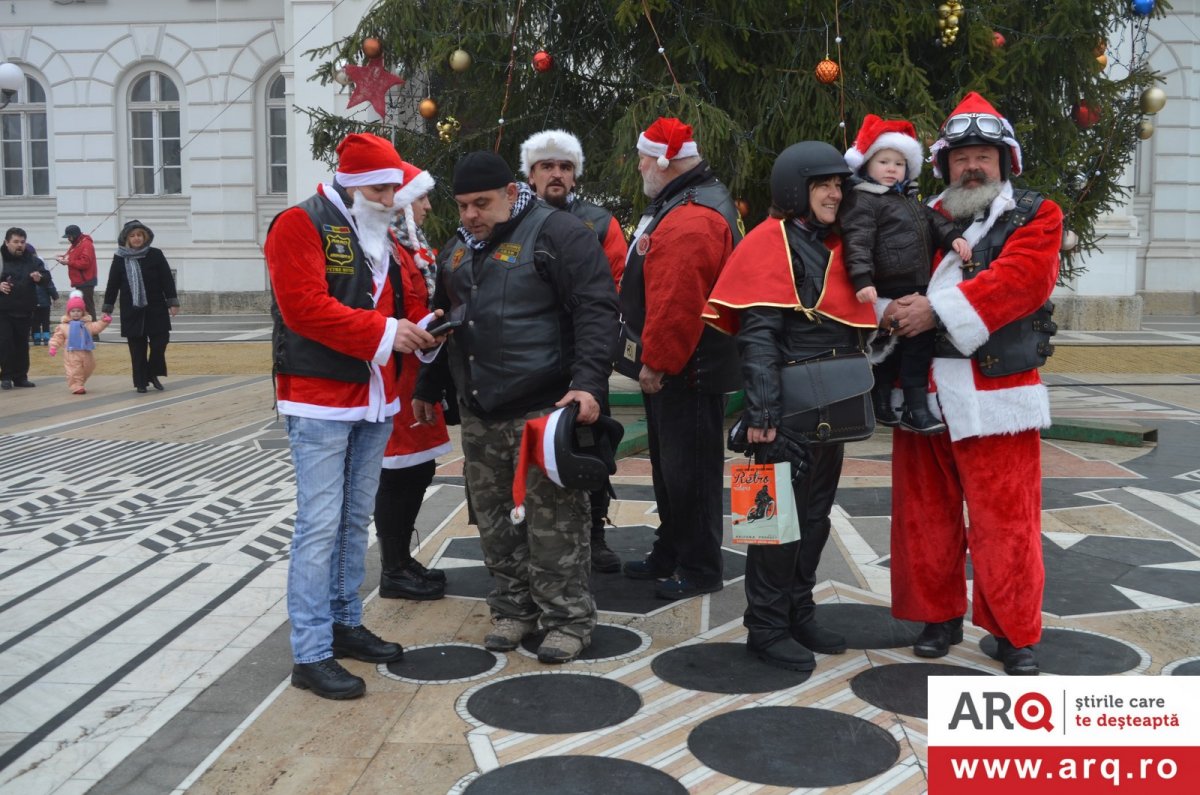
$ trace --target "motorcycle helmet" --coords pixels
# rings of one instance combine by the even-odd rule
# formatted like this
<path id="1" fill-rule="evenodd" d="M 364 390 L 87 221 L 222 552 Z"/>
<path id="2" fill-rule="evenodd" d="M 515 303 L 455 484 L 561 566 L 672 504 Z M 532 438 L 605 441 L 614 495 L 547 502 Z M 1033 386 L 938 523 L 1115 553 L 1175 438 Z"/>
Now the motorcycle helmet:
<path id="1" fill-rule="evenodd" d="M 831 145 L 818 141 L 803 141 L 785 148 L 775 160 L 770 177 L 770 185 L 773 205 L 788 216 L 805 217 L 809 211 L 809 188 L 811 179 L 837 175 L 847 178 L 852 172 L 841 154 Z"/>

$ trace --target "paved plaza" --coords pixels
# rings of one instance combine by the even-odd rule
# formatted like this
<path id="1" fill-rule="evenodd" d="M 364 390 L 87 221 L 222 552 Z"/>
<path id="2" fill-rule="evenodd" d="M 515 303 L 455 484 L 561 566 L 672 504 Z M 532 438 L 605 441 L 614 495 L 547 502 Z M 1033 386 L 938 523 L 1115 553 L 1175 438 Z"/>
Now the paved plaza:
<path id="1" fill-rule="evenodd" d="M 96 375 L 84 400 L 67 393 L 60 373 L 0 398 L 0 793 L 452 793 L 615 792 L 642 793 L 923 792 L 926 786 L 926 677 L 946 673 L 998 675 L 985 632 L 967 623 L 965 641 L 935 665 L 913 657 L 909 648 L 918 628 L 889 617 L 890 430 L 849 449 L 816 596 L 822 620 L 847 634 L 852 647 L 845 655 L 821 656 L 811 676 L 767 668 L 744 653 L 742 547 L 727 544 L 725 589 L 680 603 L 655 601 L 650 583 L 594 574 L 601 624 L 583 660 L 553 669 L 539 664 L 529 649 L 501 655 L 483 650 L 489 582 L 474 528 L 467 523 L 459 450 L 442 459 L 418 523 L 421 561 L 448 570 L 448 598 L 421 603 L 377 598 L 378 561 L 369 554 L 366 624 L 406 647 L 405 660 L 380 666 L 346 661 L 369 684 L 366 698 L 332 703 L 291 687 L 284 588 L 295 493 L 287 446 L 267 375 L 173 374 L 165 392 L 137 395 L 125 375 Z M 1142 331 L 1060 334 L 1061 361 L 1089 362 L 1077 372 L 1047 367 L 1055 423 L 1142 429 L 1148 441 L 1138 446 L 1044 439 L 1045 636 L 1039 652 L 1045 674 L 1181 675 L 1200 671 L 1200 321 L 1150 316 Z M 610 544 L 627 560 L 645 553 L 656 522 L 648 459 L 638 453 L 619 462 Z M 172 344 L 266 341 L 270 324 L 265 316 L 180 317 Z M 788 706 L 809 709 L 803 727 L 779 718 Z"/>

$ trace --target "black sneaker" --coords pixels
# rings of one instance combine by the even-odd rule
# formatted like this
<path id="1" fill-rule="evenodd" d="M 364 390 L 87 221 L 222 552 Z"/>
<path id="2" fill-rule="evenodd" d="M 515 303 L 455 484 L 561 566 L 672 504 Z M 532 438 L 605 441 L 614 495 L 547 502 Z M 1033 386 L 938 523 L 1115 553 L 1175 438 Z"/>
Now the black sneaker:
<path id="1" fill-rule="evenodd" d="M 675 570 L 662 568 L 655 565 L 649 557 L 643 560 L 625 562 L 623 566 L 623 573 L 626 577 L 637 580 L 663 580 L 672 576 Z"/>
<path id="2" fill-rule="evenodd" d="M 362 625 L 351 627 L 334 623 L 333 628 L 333 638 L 332 647 L 335 658 L 348 657 L 370 663 L 385 663 L 401 659 L 403 652 L 400 644 L 384 641 Z"/>
<path id="3" fill-rule="evenodd" d="M 621 570 L 621 561 L 617 554 L 608 547 L 604 534 L 592 534 L 590 547 L 591 553 L 591 566 L 594 571 L 604 573 L 614 573 Z"/>
<path id="4" fill-rule="evenodd" d="M 294 664 L 291 679 L 292 685 L 300 689 L 310 690 L 320 697 L 337 700 L 357 698 L 365 694 L 365 680 L 352 674 L 331 657 L 314 663 Z"/>

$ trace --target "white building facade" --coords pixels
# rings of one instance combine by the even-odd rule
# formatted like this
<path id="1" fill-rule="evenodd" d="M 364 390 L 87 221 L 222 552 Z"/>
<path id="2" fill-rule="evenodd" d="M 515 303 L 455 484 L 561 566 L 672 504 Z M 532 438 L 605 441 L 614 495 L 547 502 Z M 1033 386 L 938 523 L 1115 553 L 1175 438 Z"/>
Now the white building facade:
<path id="1" fill-rule="evenodd" d="M 350 34 L 374 0 L 12 0 L 0 13 L 0 59 L 20 66 L 26 83 L 0 115 L 0 225 L 22 227 L 47 261 L 65 249 L 64 226 L 75 223 L 95 238 L 103 282 L 119 228 L 134 217 L 149 225 L 174 269 L 188 310 L 195 312 L 263 310 L 268 281 L 260 249 L 272 217 L 328 177 L 328 167 L 311 159 L 305 118 L 292 112 L 298 106 L 375 118 L 366 104 L 347 111 L 347 90 L 312 81 L 313 65 L 302 53 Z M 1127 208 L 1098 224 L 1107 235 L 1102 251 L 1084 262 L 1089 272 L 1057 292 L 1074 310 L 1066 324 L 1077 327 L 1118 326 L 1146 306 L 1148 310 L 1194 312 L 1200 278 L 1200 149 L 1193 142 L 1199 126 L 1200 0 L 1175 0 L 1171 16 L 1150 26 L 1151 65 L 1166 78 L 1167 106 L 1154 118 L 1155 136 L 1141 143 L 1130 179 L 1134 197 Z M 1082 309 L 1088 302 L 1119 306 L 1116 316 L 1100 320 Z"/>

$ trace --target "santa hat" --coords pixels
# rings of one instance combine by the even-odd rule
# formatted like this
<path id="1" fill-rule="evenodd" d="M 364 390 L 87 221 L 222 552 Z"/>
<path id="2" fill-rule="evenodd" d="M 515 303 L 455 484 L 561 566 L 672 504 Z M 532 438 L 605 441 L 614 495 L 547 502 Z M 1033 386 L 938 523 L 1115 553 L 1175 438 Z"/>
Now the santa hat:
<path id="1" fill-rule="evenodd" d="M 369 134 L 352 133 L 346 136 L 337 147 L 338 163 L 335 175 L 339 185 L 346 187 L 358 187 L 372 185 L 402 185 L 405 180 L 402 159 L 390 141 L 381 137 Z"/>
<path id="2" fill-rule="evenodd" d="M 1015 138 L 1015 133 L 1009 121 L 998 112 L 990 102 L 976 92 L 972 91 L 965 95 L 958 105 L 948 116 L 942 127 L 944 129 L 947 122 L 955 116 L 967 114 L 980 114 L 993 116 L 1000 121 L 1005 134 L 1000 140 L 1009 147 L 1010 158 L 1009 173 L 1004 175 L 1005 180 L 1009 176 L 1018 176 L 1022 170 L 1022 158 L 1020 145 Z M 930 159 L 933 164 L 933 175 L 944 180 L 947 176 L 946 156 L 942 154 L 953 146 L 941 134 L 930 148 Z"/>
<path id="3" fill-rule="evenodd" d="M 584 156 L 580 140 L 571 133 L 558 129 L 541 131 L 533 135 L 522 144 L 520 150 L 520 169 L 526 176 L 530 175 L 532 167 L 540 161 L 552 159 L 569 161 L 573 163 L 576 178 L 583 175 Z"/>
<path id="4" fill-rule="evenodd" d="M 514 507 L 510 514 L 510 519 L 515 525 L 525 520 L 526 474 L 530 464 L 536 464 L 551 481 L 562 488 L 563 482 L 559 472 L 555 443 L 555 438 L 559 423 L 563 422 L 566 408 L 560 408 L 550 414 L 526 421 L 524 425 L 516 471 L 514 475 L 512 488 Z"/>
<path id="5" fill-rule="evenodd" d="M 923 148 L 917 139 L 915 128 L 910 122 L 903 120 L 885 120 L 874 114 L 867 114 L 864 118 L 853 145 L 844 155 L 844 159 L 848 166 L 856 172 L 878 152 L 885 149 L 899 151 L 907 161 L 906 179 L 914 179 L 919 176 L 924 158 Z"/>
<path id="6" fill-rule="evenodd" d="M 395 192 L 394 205 L 403 209 L 408 237 L 410 244 L 416 246 L 420 239 L 417 235 L 415 219 L 412 209 L 412 204 L 423 196 L 429 193 L 435 185 L 435 179 L 428 172 L 406 161 L 402 161 L 403 182 L 401 189 Z"/>
<path id="7" fill-rule="evenodd" d="M 86 306 L 83 294 L 77 290 L 72 290 L 66 304 L 66 310 L 68 313 L 74 309 L 78 309 L 86 312 Z"/>
<path id="8" fill-rule="evenodd" d="M 643 133 L 638 137 L 637 150 L 641 155 L 656 158 L 659 169 L 663 170 L 667 169 L 671 160 L 682 158 L 698 156 L 699 152 L 692 135 L 692 127 L 673 117 L 660 117 Z"/>

